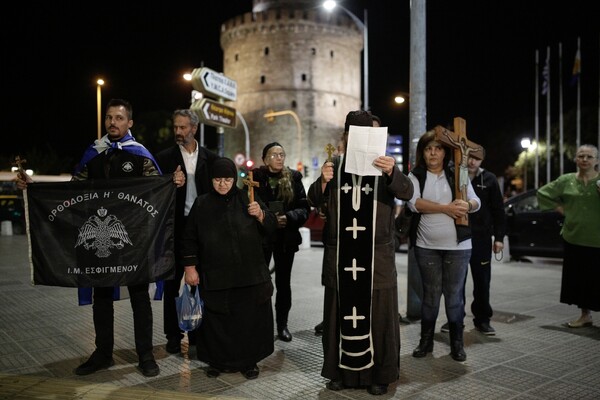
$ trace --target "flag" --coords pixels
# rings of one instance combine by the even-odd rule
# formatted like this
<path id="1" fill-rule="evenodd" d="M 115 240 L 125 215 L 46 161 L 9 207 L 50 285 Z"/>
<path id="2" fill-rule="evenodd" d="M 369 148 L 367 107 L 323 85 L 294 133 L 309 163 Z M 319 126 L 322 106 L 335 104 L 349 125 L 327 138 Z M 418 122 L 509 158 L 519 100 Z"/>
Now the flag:
<path id="1" fill-rule="evenodd" d="M 576 84 L 579 78 L 581 71 L 581 65 L 580 50 L 578 49 L 576 53 L 572 72 L 572 76 L 570 84 L 572 86 Z"/>
<path id="2" fill-rule="evenodd" d="M 54 183 L 36 183 L 28 185 L 25 198 L 32 284 L 41 285 L 84 288 L 133 285 L 156 282 L 162 279 L 172 279 L 175 267 L 173 230 L 174 226 L 175 187 L 172 182 L 172 175 L 163 176 L 91 180 Z"/>
<path id="3" fill-rule="evenodd" d="M 541 94 L 545 96 L 548 92 L 549 88 L 550 62 L 550 53 L 548 49 L 546 60 L 542 72 L 543 81 L 542 83 Z"/>

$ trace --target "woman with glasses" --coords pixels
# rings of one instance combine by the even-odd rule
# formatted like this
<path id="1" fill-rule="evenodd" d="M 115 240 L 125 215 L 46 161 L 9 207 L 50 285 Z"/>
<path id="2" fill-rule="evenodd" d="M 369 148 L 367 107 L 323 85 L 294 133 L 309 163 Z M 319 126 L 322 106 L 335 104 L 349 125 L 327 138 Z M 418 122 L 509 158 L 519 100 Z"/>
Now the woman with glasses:
<path id="1" fill-rule="evenodd" d="M 265 146 L 262 153 L 262 157 L 264 165 L 253 171 L 253 179 L 260 184 L 255 190 L 261 200 L 277 215 L 277 231 L 263 242 L 265 260 L 268 266 L 273 257 L 274 263 L 276 296 L 275 303 L 277 333 L 280 340 L 288 342 L 292 340 L 292 336 L 288 328 L 288 317 L 292 304 L 291 281 L 291 272 L 295 254 L 299 249 L 302 239 L 299 229 L 307 221 L 310 210 L 307 200 L 301 173 L 291 169 L 285 165 L 286 154 L 282 145 L 277 142 L 272 142 Z"/>
<path id="2" fill-rule="evenodd" d="M 554 209 L 564 215 L 565 219 L 561 230 L 564 246 L 563 264 L 560 299 L 561 303 L 577 305 L 581 311 L 580 317 L 568 323 L 568 327 L 575 328 L 587 327 L 592 325 L 592 311 L 600 311 L 600 297 L 598 293 L 598 284 L 600 280 L 600 269 L 597 264 L 600 257 L 600 175 L 598 171 L 598 148 L 590 144 L 584 144 L 578 148 L 574 160 L 577 166 L 577 172 L 564 174 L 553 181 L 539 188 L 537 195 L 539 205 L 542 210 Z"/>
<path id="3" fill-rule="evenodd" d="M 233 161 L 227 158 L 218 158 L 213 164 L 211 172 L 213 190 L 196 198 L 189 215 L 182 240 L 182 263 L 185 267 L 185 282 L 192 286 L 198 286 L 205 306 L 202 324 L 197 330 L 197 354 L 199 360 L 209 364 L 206 374 L 210 377 L 217 377 L 222 372 L 240 372 L 248 379 L 255 379 L 259 374 L 257 363 L 274 352 L 273 335 L 273 318 L 271 298 L 273 287 L 262 249 L 263 238 L 276 230 L 277 222 L 274 214 L 263 204 L 256 201 L 249 202 L 247 194 L 236 186 L 237 169 Z"/>

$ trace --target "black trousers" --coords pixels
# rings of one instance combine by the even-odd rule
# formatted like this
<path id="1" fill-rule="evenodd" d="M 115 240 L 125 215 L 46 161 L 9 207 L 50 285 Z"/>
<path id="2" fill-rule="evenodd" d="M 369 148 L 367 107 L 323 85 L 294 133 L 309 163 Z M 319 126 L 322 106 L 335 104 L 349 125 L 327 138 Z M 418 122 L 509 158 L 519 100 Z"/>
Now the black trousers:
<path id="1" fill-rule="evenodd" d="M 152 352 L 153 348 L 152 338 L 153 336 L 153 318 L 150 297 L 148 292 L 149 284 L 128 286 L 131 306 L 133 311 L 134 333 L 136 350 L 140 363 L 145 361 L 155 359 Z M 114 345 L 114 324 L 113 287 L 95 287 L 93 298 L 93 315 L 95 334 L 96 353 L 103 358 L 108 359 L 112 357 Z"/>
<path id="2" fill-rule="evenodd" d="M 473 301 L 471 304 L 471 311 L 474 317 L 474 324 L 489 323 L 493 313 L 490 303 L 491 260 L 492 250 L 492 240 L 491 236 L 485 235 L 473 235 L 472 242 L 472 252 L 470 260 L 470 268 L 473 281 Z"/>
<path id="3" fill-rule="evenodd" d="M 276 321 L 277 329 L 282 329 L 287 327 L 289 314 L 292 304 L 291 279 L 291 275 L 295 252 L 291 250 L 283 248 L 282 246 L 275 246 L 271 248 L 264 248 L 265 258 L 268 266 L 272 256 L 275 264 L 275 284 L 276 292 L 275 301 Z"/>

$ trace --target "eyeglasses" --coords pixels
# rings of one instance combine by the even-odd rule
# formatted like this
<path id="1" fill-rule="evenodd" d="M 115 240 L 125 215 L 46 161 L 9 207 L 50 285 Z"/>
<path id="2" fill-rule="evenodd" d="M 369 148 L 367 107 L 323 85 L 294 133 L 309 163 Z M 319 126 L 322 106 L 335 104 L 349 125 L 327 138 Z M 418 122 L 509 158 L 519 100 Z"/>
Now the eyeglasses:
<path id="1" fill-rule="evenodd" d="M 279 158 L 280 159 L 284 159 L 286 156 L 286 154 L 284 153 L 273 153 L 268 157 L 271 159 Z"/>
<path id="2" fill-rule="evenodd" d="M 225 183 L 229 184 L 233 183 L 234 179 L 235 178 L 213 178 L 213 181 L 216 183 L 220 184 Z"/>
<path id="3" fill-rule="evenodd" d="M 596 158 L 595 156 L 589 155 L 577 155 L 576 158 L 580 160 L 592 160 Z"/>

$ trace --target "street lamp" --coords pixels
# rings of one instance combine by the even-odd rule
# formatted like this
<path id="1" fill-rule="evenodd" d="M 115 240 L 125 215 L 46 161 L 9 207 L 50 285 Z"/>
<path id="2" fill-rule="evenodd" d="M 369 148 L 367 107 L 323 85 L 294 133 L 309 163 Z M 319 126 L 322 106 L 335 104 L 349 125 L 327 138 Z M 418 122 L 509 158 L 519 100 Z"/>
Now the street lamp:
<path id="1" fill-rule="evenodd" d="M 368 26 L 367 9 L 363 9 L 363 22 L 356 15 L 340 4 L 333 0 L 328 0 L 323 2 L 323 7 L 330 13 L 337 5 L 350 17 L 363 32 L 363 110 L 369 110 L 369 96 L 368 73 Z"/>
<path id="2" fill-rule="evenodd" d="M 521 145 L 525 152 L 524 172 L 523 175 L 524 175 L 523 182 L 523 191 L 526 192 L 527 190 L 527 161 L 529 148 L 531 147 L 531 140 L 528 138 L 523 138 L 521 141 Z"/>
<path id="3" fill-rule="evenodd" d="M 104 80 L 100 78 L 101 79 L 97 79 L 97 131 L 97 137 L 98 141 L 101 138 L 102 134 L 102 128 L 101 107 L 101 86 L 104 85 L 105 81 Z"/>

